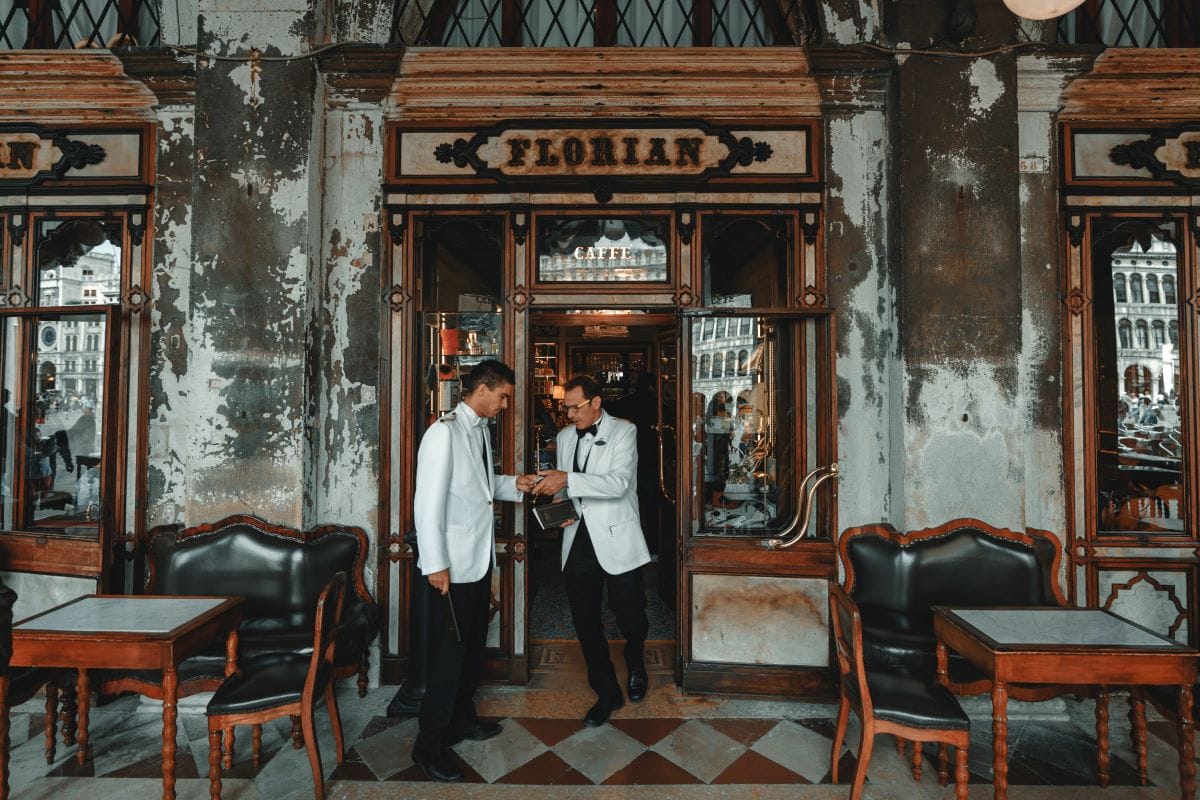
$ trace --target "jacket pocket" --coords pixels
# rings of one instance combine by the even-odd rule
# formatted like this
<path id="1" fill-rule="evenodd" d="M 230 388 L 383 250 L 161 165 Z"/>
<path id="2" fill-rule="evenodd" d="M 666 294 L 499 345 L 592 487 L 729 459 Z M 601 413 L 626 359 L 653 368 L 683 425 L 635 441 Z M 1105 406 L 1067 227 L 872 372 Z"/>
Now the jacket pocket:
<path id="1" fill-rule="evenodd" d="M 641 537 L 639 519 L 633 518 L 609 526 L 610 537 L 615 538 L 627 536 L 632 536 Z"/>

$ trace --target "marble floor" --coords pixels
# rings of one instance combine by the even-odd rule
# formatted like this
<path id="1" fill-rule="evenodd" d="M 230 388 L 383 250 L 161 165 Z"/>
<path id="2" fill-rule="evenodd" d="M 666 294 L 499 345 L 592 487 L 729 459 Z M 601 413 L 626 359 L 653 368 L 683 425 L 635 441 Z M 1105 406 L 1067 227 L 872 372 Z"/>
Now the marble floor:
<path id="1" fill-rule="evenodd" d="M 830 782 L 830 753 L 835 707 L 830 704 L 774 701 L 684 694 L 672 684 L 668 663 L 651 672 L 651 691 L 645 702 L 618 710 L 609 726 L 586 728 L 580 720 L 591 701 L 570 644 L 545 644 L 530 687 L 485 686 L 479 697 L 480 714 L 503 723 L 503 733 L 486 743 L 464 742 L 455 748 L 453 759 L 464 774 L 464 783 L 449 786 L 426 782 L 409 757 L 417 723 L 412 719 L 389 719 L 384 713 L 395 687 L 377 688 L 361 700 L 351 688 L 338 693 L 348 748 L 346 761 L 335 769 L 331 731 L 323 710 L 318 714 L 319 736 L 330 798 L 528 798 L 534 785 L 538 798 L 607 798 L 631 796 L 658 798 L 845 798 L 856 761 L 858 730 L 854 722 L 839 761 L 840 785 Z M 1149 787 L 1137 786 L 1122 698 L 1112 703 L 1112 755 L 1110 788 L 1096 788 L 1093 707 L 1090 701 L 1063 700 L 1010 707 L 1010 798 L 1023 798 L 1179 798 L 1173 726 L 1153 717 L 1149 725 Z M 41 701 L 34 700 L 12 712 L 11 782 L 16 800 L 147 800 L 161 796 L 161 718 L 133 696 L 92 709 L 92 753 L 82 766 L 61 743 L 53 764 L 44 762 Z M 292 749 L 287 721 L 264 730 L 264 761 L 256 770 L 250 762 L 248 729 L 240 731 L 234 767 L 223 775 L 225 800 L 281 800 L 314 796 L 305 751 Z M 936 765 L 927 760 L 920 782 L 915 782 L 889 737 L 880 736 L 871 761 L 866 798 L 952 798 L 954 788 L 937 786 Z M 192 699 L 181 716 L 177 765 L 179 799 L 208 798 L 206 726 L 202 703 Z M 990 719 L 988 701 L 971 699 L 965 704 L 972 720 L 970 797 L 992 797 Z"/>

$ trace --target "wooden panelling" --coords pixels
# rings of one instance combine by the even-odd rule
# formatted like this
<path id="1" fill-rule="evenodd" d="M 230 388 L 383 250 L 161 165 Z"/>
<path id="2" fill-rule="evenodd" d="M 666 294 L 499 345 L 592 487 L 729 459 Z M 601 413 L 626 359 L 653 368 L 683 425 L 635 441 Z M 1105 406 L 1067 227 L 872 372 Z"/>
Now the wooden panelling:
<path id="1" fill-rule="evenodd" d="M 9 51 L 0 55 L 0 122 L 31 121 L 47 124 L 69 120 L 73 126 L 121 121 L 154 121 L 157 98 L 146 86 L 127 77 L 121 62 L 109 52 Z"/>
<path id="2" fill-rule="evenodd" d="M 1156 49 L 1110 48 L 1097 58 L 1092 71 L 1072 82 L 1063 93 L 1060 120 L 1100 120 L 1129 123 L 1139 120 L 1172 121 L 1194 121 L 1197 117 L 1197 99 L 1200 95 L 1200 62 L 1194 49 Z"/>

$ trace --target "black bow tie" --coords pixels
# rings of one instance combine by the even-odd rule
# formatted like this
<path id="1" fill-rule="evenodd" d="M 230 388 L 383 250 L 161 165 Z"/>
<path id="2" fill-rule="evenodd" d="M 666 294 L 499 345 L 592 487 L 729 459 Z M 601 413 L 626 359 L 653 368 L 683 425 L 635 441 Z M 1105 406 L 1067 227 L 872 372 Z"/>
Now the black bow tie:
<path id="1" fill-rule="evenodd" d="M 596 435 L 598 431 L 598 424 L 595 424 L 583 429 L 576 428 L 576 434 L 580 439 L 589 434 Z"/>

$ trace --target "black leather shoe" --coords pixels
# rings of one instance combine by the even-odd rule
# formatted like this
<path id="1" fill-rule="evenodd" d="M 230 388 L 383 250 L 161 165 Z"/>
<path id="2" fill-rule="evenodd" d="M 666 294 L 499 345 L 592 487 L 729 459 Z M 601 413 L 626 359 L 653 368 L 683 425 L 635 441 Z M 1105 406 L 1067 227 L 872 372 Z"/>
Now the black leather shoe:
<path id="1" fill-rule="evenodd" d="M 445 742 L 446 746 L 452 746 L 464 740 L 479 741 L 484 741 L 494 737 L 502 732 L 501 724 L 493 722 L 477 722 L 473 727 L 463 731 L 452 733 Z"/>
<path id="2" fill-rule="evenodd" d="M 630 671 L 627 683 L 627 691 L 629 700 L 636 703 L 644 699 L 648 688 L 648 676 L 644 669 Z"/>
<path id="3" fill-rule="evenodd" d="M 413 751 L 412 756 L 413 760 L 421 769 L 428 778 L 434 781 L 450 783 L 461 781 L 462 773 L 442 756 L 435 760 L 430 760 Z"/>
<path id="4" fill-rule="evenodd" d="M 625 701 L 623 696 L 619 695 L 614 701 L 610 702 L 602 699 L 597 701 L 587 712 L 584 719 L 585 725 L 592 727 L 596 727 L 605 724 L 611 716 L 612 712 L 624 706 Z"/>

